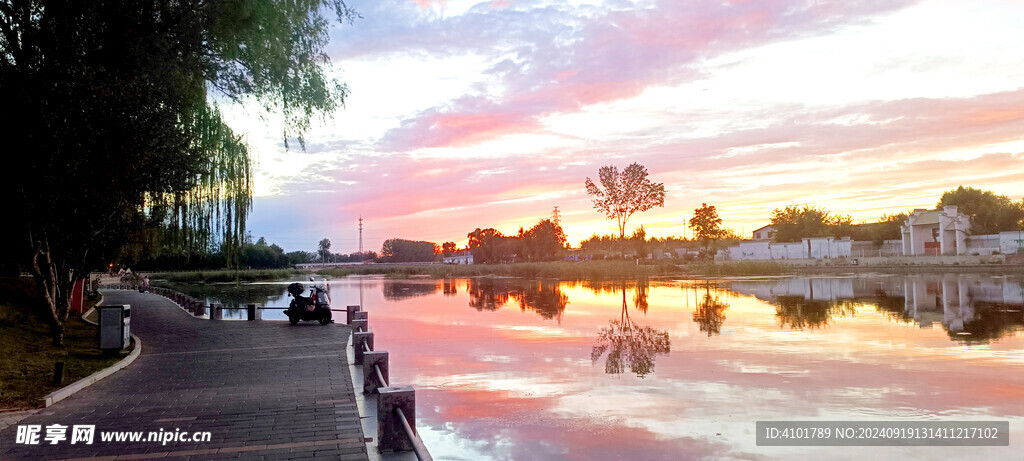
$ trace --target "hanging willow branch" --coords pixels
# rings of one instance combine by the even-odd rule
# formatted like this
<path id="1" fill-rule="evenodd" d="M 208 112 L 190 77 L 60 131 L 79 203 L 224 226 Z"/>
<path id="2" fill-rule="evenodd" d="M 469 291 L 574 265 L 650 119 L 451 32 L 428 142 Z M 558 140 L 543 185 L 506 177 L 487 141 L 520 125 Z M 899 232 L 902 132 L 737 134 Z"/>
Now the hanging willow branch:
<path id="1" fill-rule="evenodd" d="M 252 204 L 251 199 L 253 188 L 249 146 L 225 124 L 217 107 L 204 104 L 197 110 L 182 117 L 181 127 L 192 141 L 184 158 L 190 159 L 198 167 L 185 184 L 175 191 L 150 194 L 146 201 L 147 215 L 157 214 L 156 210 L 169 210 L 163 221 L 169 233 L 167 240 L 172 243 L 197 252 L 205 251 L 220 242 L 229 267 L 237 267 L 238 248 L 245 233 L 245 223 Z"/>

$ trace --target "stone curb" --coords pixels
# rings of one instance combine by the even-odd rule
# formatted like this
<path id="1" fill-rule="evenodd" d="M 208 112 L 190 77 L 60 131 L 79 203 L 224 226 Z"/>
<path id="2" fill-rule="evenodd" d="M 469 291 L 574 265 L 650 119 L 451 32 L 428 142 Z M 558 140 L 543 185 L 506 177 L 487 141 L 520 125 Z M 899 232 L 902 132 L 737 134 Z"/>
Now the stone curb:
<path id="1" fill-rule="evenodd" d="M 55 391 L 43 397 L 44 406 L 48 407 L 59 401 L 64 399 L 85 388 L 126 367 L 136 360 L 141 353 L 142 347 L 141 341 L 136 335 L 132 334 L 131 337 L 135 342 L 135 346 L 128 356 L 108 367 L 94 373 L 69 385 Z M 98 324 L 85 318 L 89 313 L 96 309 L 92 307 L 81 316 L 83 320 L 94 325 Z M 102 294 L 101 298 L 97 305 L 102 302 Z"/>

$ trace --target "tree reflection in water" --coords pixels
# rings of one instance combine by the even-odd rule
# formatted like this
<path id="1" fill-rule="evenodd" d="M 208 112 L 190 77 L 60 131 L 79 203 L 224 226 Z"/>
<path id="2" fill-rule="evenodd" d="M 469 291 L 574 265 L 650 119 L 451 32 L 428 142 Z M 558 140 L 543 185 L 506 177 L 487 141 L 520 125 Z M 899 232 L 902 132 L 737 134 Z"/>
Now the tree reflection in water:
<path id="1" fill-rule="evenodd" d="M 550 281 L 534 282 L 524 287 L 522 291 L 512 297 L 518 302 L 521 311 L 532 310 L 546 319 L 550 319 L 558 317 L 559 322 L 568 302 L 568 296 L 562 292 L 558 285 L 558 282 Z"/>
<path id="2" fill-rule="evenodd" d="M 1024 331 L 1024 281 L 1018 276 L 991 276 L 979 274 L 952 274 L 888 275 L 871 275 L 852 277 L 796 277 L 767 281 L 746 281 L 730 283 L 730 291 L 752 295 L 773 305 L 780 328 L 811 329 L 827 326 L 835 318 L 856 315 L 858 308 L 874 307 L 875 311 L 891 321 L 928 328 L 938 322 L 952 340 L 967 344 L 986 344 Z"/>
<path id="3" fill-rule="evenodd" d="M 470 279 L 468 284 L 469 306 L 479 311 L 496 311 L 505 305 L 508 301 L 510 296 L 508 283 L 504 282 L 497 282 L 493 279 L 487 278 L 481 279 Z"/>
<path id="4" fill-rule="evenodd" d="M 730 306 L 720 300 L 717 285 L 713 288 L 716 290 L 712 293 L 711 282 L 705 282 L 705 293 L 702 300 L 697 306 L 696 310 L 693 314 L 693 321 L 698 323 L 701 332 L 705 332 L 710 337 L 715 334 L 719 334 L 722 326 L 726 318 L 723 312 Z"/>
<path id="5" fill-rule="evenodd" d="M 398 301 L 415 297 L 435 295 L 434 294 L 441 290 L 441 283 L 434 281 L 417 281 L 385 280 L 382 286 L 382 292 L 385 299 L 394 301 Z"/>
<path id="6" fill-rule="evenodd" d="M 455 296 L 458 294 L 456 280 L 454 279 L 443 279 L 443 293 L 445 297 Z"/>
<path id="7" fill-rule="evenodd" d="M 903 323 L 914 323 L 914 317 L 906 309 L 906 296 L 894 296 L 890 295 L 880 288 L 875 293 L 876 297 L 874 301 L 876 306 L 876 310 L 882 313 L 891 320 Z"/>
<path id="8" fill-rule="evenodd" d="M 563 313 L 569 301 L 568 296 L 561 290 L 557 281 L 535 281 L 525 282 L 517 280 L 493 279 L 486 278 L 482 279 L 471 279 L 468 286 L 469 306 L 481 311 L 496 311 L 511 301 L 515 303 L 524 312 L 531 309 L 545 319 L 557 318 L 560 322 Z"/>
<path id="9" fill-rule="evenodd" d="M 998 339 L 1024 330 L 1024 316 L 1021 311 L 1024 306 L 998 302 L 975 300 L 969 300 L 966 306 L 971 314 L 963 319 L 962 325 L 954 326 L 944 321 L 943 327 L 949 337 L 953 340 L 970 345 L 985 344 Z M 914 315 L 908 308 L 906 296 L 891 296 L 882 290 L 877 290 L 876 309 L 892 320 L 911 324 L 917 322 Z M 931 312 L 937 315 L 942 314 L 938 310 L 942 301 L 940 297 L 933 306 L 918 306 L 921 312 Z"/>
<path id="10" fill-rule="evenodd" d="M 667 330 L 658 331 L 648 326 L 639 326 L 630 317 L 627 301 L 625 284 L 621 286 L 622 296 L 622 311 L 619 319 L 610 319 L 608 328 L 602 328 L 598 334 L 597 344 L 592 348 L 591 363 L 596 364 L 606 352 L 605 372 L 609 374 L 622 374 L 627 367 L 639 377 L 643 378 L 654 371 L 656 354 L 668 354 L 670 350 L 670 340 Z M 637 309 L 646 312 L 647 306 L 647 283 L 638 284 L 634 297 L 634 304 Z"/>
<path id="11" fill-rule="evenodd" d="M 951 328 L 947 326 L 946 331 L 950 338 L 969 345 L 986 344 L 992 341 L 1024 330 L 1024 316 L 1020 305 L 1011 305 L 1002 303 L 978 301 L 973 304 L 974 314 L 972 319 L 963 323 L 962 328 Z"/>
<path id="12" fill-rule="evenodd" d="M 258 283 L 218 284 L 179 284 L 158 282 L 156 285 L 173 289 L 201 299 L 208 299 L 222 303 L 225 307 L 232 308 L 246 305 L 251 303 L 266 304 L 269 298 L 280 296 L 284 291 L 283 284 Z M 304 285 L 308 290 L 308 283 Z"/>
<path id="13" fill-rule="evenodd" d="M 780 327 L 788 327 L 792 329 L 809 329 L 820 328 L 829 324 L 834 316 L 845 317 L 855 316 L 856 310 L 854 303 L 848 300 L 811 300 L 802 296 L 780 295 L 775 297 L 773 302 L 776 308 L 776 314 Z"/>

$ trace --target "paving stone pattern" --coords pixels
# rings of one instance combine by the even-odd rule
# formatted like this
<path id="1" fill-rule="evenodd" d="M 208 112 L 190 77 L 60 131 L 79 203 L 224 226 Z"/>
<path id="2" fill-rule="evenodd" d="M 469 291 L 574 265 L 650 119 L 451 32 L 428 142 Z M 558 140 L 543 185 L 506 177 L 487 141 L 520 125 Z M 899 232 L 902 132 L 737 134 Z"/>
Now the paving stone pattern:
<path id="1" fill-rule="evenodd" d="M 311 321 L 292 326 L 285 322 L 259 321 L 217 321 L 194 318 L 165 298 L 147 293 L 113 290 L 104 292 L 105 304 L 131 304 L 131 331 L 143 341 L 142 355 L 130 366 L 56 404 L 0 432 L 0 460 L 97 458 L 102 459 L 322 459 L 367 460 L 367 455 L 345 351 L 351 329 L 341 323 L 323 326 Z M 99 433 L 103 431 L 130 431 L 157 432 L 161 431 L 211 432 L 211 442 L 100 442 Z M 96 439 L 92 445 L 70 444 L 71 425 L 96 425 Z M 17 426 L 42 425 L 41 445 L 15 444 Z M 68 439 L 53 446 L 42 440 L 47 424 L 68 425 Z"/>

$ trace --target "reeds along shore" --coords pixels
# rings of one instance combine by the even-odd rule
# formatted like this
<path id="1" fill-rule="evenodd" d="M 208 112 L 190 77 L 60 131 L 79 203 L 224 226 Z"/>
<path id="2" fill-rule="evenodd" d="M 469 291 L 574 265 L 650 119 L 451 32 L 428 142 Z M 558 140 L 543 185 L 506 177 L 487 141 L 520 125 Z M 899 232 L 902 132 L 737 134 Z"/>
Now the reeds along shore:
<path id="1" fill-rule="evenodd" d="M 424 275 L 438 277 L 458 277 L 501 276 L 531 278 L 552 278 L 566 280 L 580 280 L 631 279 L 662 275 L 670 275 L 679 274 L 683 272 L 677 265 L 665 263 L 651 264 L 638 264 L 632 260 L 627 261 L 602 261 L 572 262 L 562 261 L 517 263 L 513 264 L 436 265 L 382 266 L 358 266 L 320 270 L 320 274 L 337 277 L 355 274 L 380 274 L 398 276 Z"/>
<path id="2" fill-rule="evenodd" d="M 351 275 L 380 275 L 392 277 L 426 276 L 438 278 L 496 276 L 500 277 L 547 278 L 566 280 L 629 280 L 660 276 L 705 276 L 780 275 L 794 272 L 794 268 L 774 262 L 750 261 L 726 263 L 692 263 L 683 265 L 671 260 L 651 261 L 619 260 L 576 262 L 560 261 L 505 264 L 455 265 L 445 264 L 375 264 L 321 269 L 315 272 L 318 276 L 339 278 Z M 225 270 L 169 273 L 153 273 L 154 278 L 177 284 L 246 282 L 308 277 L 312 272 L 293 269 L 274 269 L 270 270 Z"/>

